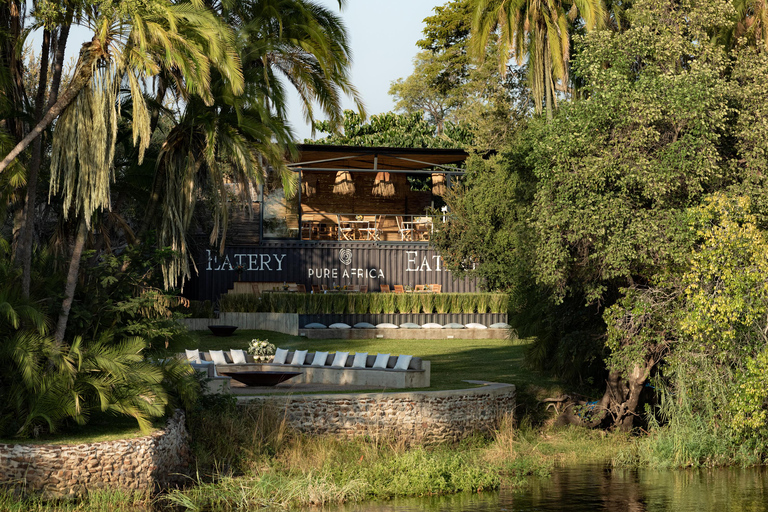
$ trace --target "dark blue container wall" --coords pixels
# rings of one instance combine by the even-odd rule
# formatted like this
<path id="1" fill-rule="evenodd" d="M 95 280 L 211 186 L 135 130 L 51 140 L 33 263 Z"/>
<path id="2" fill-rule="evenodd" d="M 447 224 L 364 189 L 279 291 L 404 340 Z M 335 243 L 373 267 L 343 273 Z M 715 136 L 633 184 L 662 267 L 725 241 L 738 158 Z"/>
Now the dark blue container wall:
<path id="1" fill-rule="evenodd" d="M 453 274 L 445 269 L 438 253 L 425 244 L 391 244 L 344 242 L 265 242 L 257 246 L 228 246 L 221 257 L 216 249 L 204 250 L 197 260 L 199 275 L 188 283 L 186 291 L 189 297 L 201 300 L 215 300 L 233 287 L 239 276 L 235 269 L 237 265 L 242 265 L 244 269 L 240 280 L 250 282 L 283 282 L 304 284 L 309 292 L 311 285 L 368 285 L 370 291 L 379 291 L 381 284 L 398 285 L 441 284 L 443 293 L 472 292 L 478 291 L 474 279 L 454 279 Z"/>

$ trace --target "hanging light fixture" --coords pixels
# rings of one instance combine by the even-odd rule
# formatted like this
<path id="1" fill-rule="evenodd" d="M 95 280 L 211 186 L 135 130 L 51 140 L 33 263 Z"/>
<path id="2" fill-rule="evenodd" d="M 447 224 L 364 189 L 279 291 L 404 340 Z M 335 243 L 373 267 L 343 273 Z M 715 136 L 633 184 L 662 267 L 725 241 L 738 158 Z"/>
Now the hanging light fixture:
<path id="1" fill-rule="evenodd" d="M 313 181 L 310 177 L 310 179 L 302 179 L 302 195 L 306 197 L 310 197 L 316 195 L 318 183 L 318 179 L 316 177 Z M 304 175 L 301 177 L 304 178 Z"/>
<path id="2" fill-rule="evenodd" d="M 378 172 L 375 177 L 374 184 L 372 191 L 372 196 L 387 197 L 393 197 L 395 194 L 395 187 L 389 172 Z"/>
<path id="3" fill-rule="evenodd" d="M 350 172 L 345 170 L 346 171 L 338 171 L 336 175 L 334 184 L 333 189 L 333 194 L 346 195 L 353 195 L 355 192 L 355 186 Z"/>
<path id="4" fill-rule="evenodd" d="M 444 196 L 447 192 L 447 185 L 446 178 L 445 174 L 439 173 L 432 173 L 432 194 L 438 196 Z"/>

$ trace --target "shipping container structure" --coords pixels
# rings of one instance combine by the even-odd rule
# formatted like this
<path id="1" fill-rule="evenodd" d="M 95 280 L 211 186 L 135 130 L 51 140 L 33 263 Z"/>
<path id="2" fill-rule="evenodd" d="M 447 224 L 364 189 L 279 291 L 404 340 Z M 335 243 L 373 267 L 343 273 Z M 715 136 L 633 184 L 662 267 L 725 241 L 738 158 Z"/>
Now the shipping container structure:
<path id="1" fill-rule="evenodd" d="M 462 166 L 468 155 L 461 149 L 417 149 L 356 147 L 324 145 L 299 145 L 300 157 L 288 165 L 298 179 L 298 191 L 293 195 L 287 194 L 279 177 L 270 173 L 265 184 L 254 191 L 255 202 L 250 209 L 232 204 L 225 253 L 214 247 L 202 248 L 197 261 L 198 276 L 189 283 L 187 293 L 201 300 L 215 300 L 224 293 L 259 293 L 287 289 L 293 290 L 342 292 L 349 291 L 378 292 L 384 287 L 436 292 L 476 292 L 475 280 L 455 277 L 444 268 L 440 255 L 428 246 L 434 227 L 433 216 L 446 214 L 442 196 L 464 173 Z"/>

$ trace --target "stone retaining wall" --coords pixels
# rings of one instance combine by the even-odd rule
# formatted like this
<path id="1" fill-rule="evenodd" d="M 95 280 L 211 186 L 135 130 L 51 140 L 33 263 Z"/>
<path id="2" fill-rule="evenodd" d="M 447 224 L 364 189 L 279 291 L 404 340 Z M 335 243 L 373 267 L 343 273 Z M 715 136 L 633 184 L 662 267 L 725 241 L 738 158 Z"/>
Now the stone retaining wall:
<path id="1" fill-rule="evenodd" d="M 394 393 L 375 393 L 281 396 L 240 397 L 241 402 L 250 401 L 259 401 L 273 404 L 283 409 L 289 424 L 300 431 L 315 434 L 326 434 L 348 437 L 364 435 L 375 437 L 395 436 L 411 442 L 433 443 L 459 440 L 477 431 L 489 431 L 497 426 L 502 417 L 514 414 L 515 400 L 515 386 L 510 384 L 488 383 L 476 381 L 467 381 L 474 384 L 485 384 L 481 387 L 459 390 Z"/>
<path id="2" fill-rule="evenodd" d="M 167 424 L 166 429 L 141 438 L 74 445 L 44 445 L 0 444 L 0 484 L 42 492 L 45 496 L 54 497 L 82 495 L 87 491 L 101 489 L 118 489 L 141 492 L 152 492 L 183 483 L 189 473 L 191 455 L 188 444 L 184 413 L 178 410 Z"/>

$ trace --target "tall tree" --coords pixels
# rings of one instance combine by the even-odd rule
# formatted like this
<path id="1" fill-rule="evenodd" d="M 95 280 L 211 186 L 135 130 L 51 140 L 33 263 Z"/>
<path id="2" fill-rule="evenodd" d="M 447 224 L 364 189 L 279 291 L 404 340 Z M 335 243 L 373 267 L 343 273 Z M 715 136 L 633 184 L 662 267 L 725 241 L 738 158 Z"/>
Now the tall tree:
<path id="1" fill-rule="evenodd" d="M 339 17 L 326 8 L 307 0 L 251 0 L 237 3 L 222 10 L 221 15 L 237 34 L 237 50 L 241 56 L 247 85 L 242 95 L 234 94 L 224 78 L 214 82 L 215 103 L 209 106 L 194 100 L 186 101 L 181 119 L 168 135 L 159 159 L 152 193 L 141 232 L 145 233 L 150 226 L 157 227 L 159 244 L 173 248 L 178 255 L 166 273 L 166 285 L 172 285 L 191 276 L 190 259 L 186 237 L 197 200 L 196 189 L 205 188 L 214 212 L 210 243 L 223 245 L 226 239 L 228 199 L 226 183 L 236 183 L 243 202 L 250 207 L 252 189 L 264 179 L 267 165 L 280 174 L 287 194 L 295 193 L 295 176 L 285 167 L 285 155 L 296 152 L 292 131 L 286 123 L 288 86 L 299 93 L 306 118 L 314 122 L 316 103 L 335 132 L 342 123 L 341 97 L 345 94 L 351 96 L 362 114 L 364 110 L 358 93 L 349 81 L 351 53 L 345 29 Z"/>
<path id="2" fill-rule="evenodd" d="M 496 64 L 497 45 L 491 42 L 485 50 L 490 57 L 478 64 L 468 56 L 469 37 L 473 14 L 472 2 L 468 0 L 452 0 L 444 5 L 435 7 L 435 14 L 424 19 L 423 38 L 416 43 L 422 50 L 414 60 L 414 70 L 412 74 L 391 84 L 389 93 L 395 98 L 397 111 L 409 114 L 420 112 L 434 125 L 438 135 L 442 132 L 445 121 L 457 125 L 471 126 L 475 134 L 474 146 L 482 150 L 499 147 L 507 141 L 529 109 L 528 96 L 521 79 L 524 75 L 524 68 L 516 67 L 502 76 Z"/>
<path id="3" fill-rule="evenodd" d="M 541 114 L 545 104 L 547 113 L 547 119 L 551 120 L 557 103 L 557 89 L 566 90 L 569 86 L 569 67 L 573 22 L 578 21 L 589 30 L 601 26 L 605 20 L 605 12 L 601 0 L 574 0 L 570 2 L 558 0 L 479 0 L 476 7 L 472 34 L 472 44 L 475 55 L 483 59 L 484 49 L 492 35 L 498 30 L 500 51 L 498 57 L 503 73 L 510 54 L 514 54 L 519 64 L 527 61 L 529 83 L 537 113 Z"/>
<path id="4" fill-rule="evenodd" d="M 122 86 L 127 86 L 132 96 L 132 121 L 133 143 L 139 145 L 139 161 L 149 141 L 150 120 L 142 94 L 141 81 L 165 67 L 171 67 L 180 78 L 179 86 L 208 102 L 212 102 L 210 87 L 211 63 L 227 77 L 236 93 L 242 91 L 243 83 L 237 55 L 230 49 L 233 42 L 231 34 L 211 11 L 188 4 L 173 5 L 163 0 L 152 2 L 124 2 L 116 6 L 108 2 L 86 11 L 83 18 L 96 34 L 91 42 L 84 45 L 73 79 L 67 90 L 45 116 L 52 118 L 61 114 L 54 131 L 52 162 L 51 195 L 62 189 L 64 218 L 74 215 L 78 227 L 61 310 L 55 336 L 59 342 L 63 341 L 76 284 L 82 251 L 93 212 L 110 207 L 110 184 L 113 178 L 113 163 L 120 103 L 117 99 Z"/>

